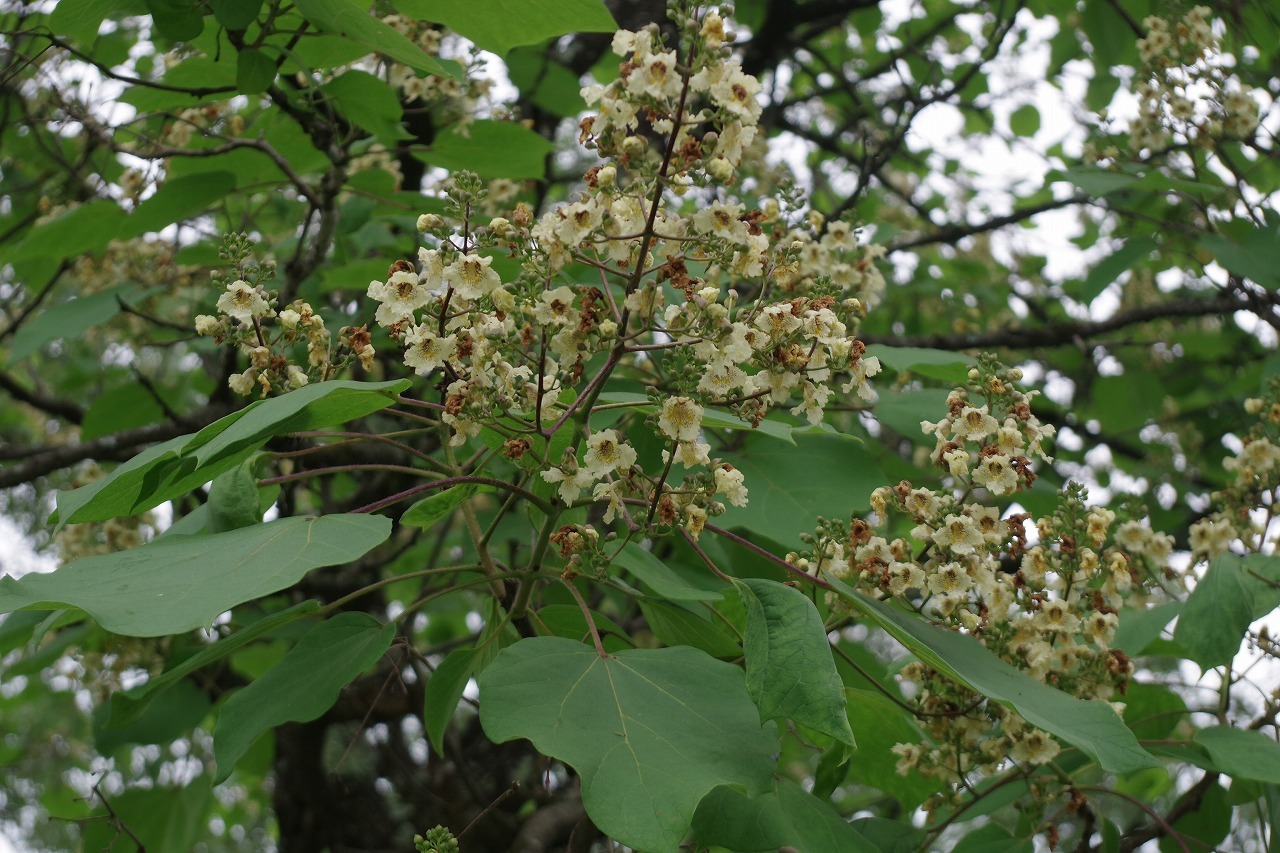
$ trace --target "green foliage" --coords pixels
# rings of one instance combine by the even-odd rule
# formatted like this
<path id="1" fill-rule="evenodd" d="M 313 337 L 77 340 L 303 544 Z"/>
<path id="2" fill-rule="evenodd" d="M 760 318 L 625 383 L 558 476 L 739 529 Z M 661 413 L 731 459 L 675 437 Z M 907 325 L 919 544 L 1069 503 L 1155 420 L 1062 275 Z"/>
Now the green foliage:
<path id="1" fill-rule="evenodd" d="M 739 669 L 690 648 L 636 650 L 603 657 L 588 646 L 561 638 L 530 638 L 510 646 L 480 675 L 481 719 L 487 734 L 499 743 L 519 737 L 530 739 L 540 750 L 573 766 L 582 777 L 584 803 L 601 829 L 630 846 L 657 852 L 676 850 L 687 832 L 698 800 L 718 785 L 735 785 L 753 795 L 769 787 L 777 741 L 772 724 L 762 726 Z M 538 685 L 537 697 L 530 694 L 525 685 Z"/>
<path id="2" fill-rule="evenodd" d="M 668 9 L 595 0 L 208 0 L 70 0 L 0 10 L 7 63 L 0 94 L 0 554 L 0 827 L 30 849 L 571 849 L 622 844 L 639 851 L 979 851 L 1276 848 L 1280 811 L 1272 614 L 1280 601 L 1273 509 L 1280 494 L 1280 367 L 1273 328 L 1280 301 L 1275 16 L 1256 3 L 1214 12 L 1149 3 L 869 6 L 746 0 L 729 9 L 675 1 Z"/>
<path id="3" fill-rule="evenodd" d="M 0 579 L 0 613 L 26 607 L 63 605 L 81 608 L 107 629 L 126 636 L 157 637 L 209 626 L 215 617 L 236 605 L 291 587 L 310 569 L 351 563 L 388 538 L 391 532 L 389 520 L 378 516 L 332 515 L 315 518 L 293 518 L 202 536 L 165 537 L 133 551 L 83 558 L 54 573 Z"/>
<path id="4" fill-rule="evenodd" d="M 287 722 L 305 722 L 315 719 L 332 707 L 341 689 L 380 659 L 392 641 L 395 631 L 393 623 L 384 624 L 370 616 L 358 613 L 340 613 L 316 625 L 303 636 L 278 663 L 243 689 L 232 695 L 220 709 L 214 734 L 215 756 L 218 768 L 215 782 L 223 781 L 256 739 L 264 733 Z"/>

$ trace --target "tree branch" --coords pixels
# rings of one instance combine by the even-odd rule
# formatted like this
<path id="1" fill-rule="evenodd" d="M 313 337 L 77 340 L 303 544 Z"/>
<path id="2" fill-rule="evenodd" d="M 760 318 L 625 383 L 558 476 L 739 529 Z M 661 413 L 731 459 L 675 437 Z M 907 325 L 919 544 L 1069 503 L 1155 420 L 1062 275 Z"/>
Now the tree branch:
<path id="1" fill-rule="evenodd" d="M 1110 318 L 1100 321 L 1083 320 L 1051 323 L 1047 325 L 1011 327 L 973 334 L 947 334 L 906 336 L 866 335 L 861 338 L 865 343 L 929 348 L 953 351 L 987 348 L 1052 347 L 1071 344 L 1132 326 L 1162 319 L 1203 317 L 1228 314 L 1253 308 L 1250 303 L 1231 294 L 1216 297 L 1166 301 L 1118 312 Z M 1274 305 L 1277 295 L 1271 294 L 1270 302 Z"/>

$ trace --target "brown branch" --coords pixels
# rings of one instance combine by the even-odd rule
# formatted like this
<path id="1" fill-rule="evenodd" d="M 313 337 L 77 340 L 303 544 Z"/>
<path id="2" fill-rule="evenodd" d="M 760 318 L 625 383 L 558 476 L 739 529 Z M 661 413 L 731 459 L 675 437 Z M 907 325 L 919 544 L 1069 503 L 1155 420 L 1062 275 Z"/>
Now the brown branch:
<path id="1" fill-rule="evenodd" d="M 0 388 L 16 400 L 31 406 L 47 414 L 64 419 L 76 424 L 82 423 L 86 411 L 74 402 L 57 398 L 38 391 L 25 388 L 6 372 L 0 371 Z"/>
<path id="2" fill-rule="evenodd" d="M 91 56 L 78 50 L 42 27 L 37 30 L 30 30 L 27 34 L 36 35 L 47 40 L 54 46 L 91 65 L 105 77 L 136 86 L 189 95 L 196 99 L 216 94 L 232 93 L 239 90 L 236 85 L 190 88 L 171 85 L 147 80 L 119 73 L 93 59 Z M 22 33 L 2 33 L 6 35 L 18 35 Z"/>
<path id="3" fill-rule="evenodd" d="M 931 233 L 889 242 L 885 247 L 889 253 L 910 250 L 921 246 L 942 243 L 951 244 L 963 238 L 992 231 L 1021 222 L 1038 214 L 1070 206 L 1089 202 L 1089 197 L 1084 195 L 1073 195 L 1063 199 L 1053 200 L 1028 207 L 1017 209 L 1008 214 L 990 219 L 980 223 L 951 225 Z"/>
<path id="4" fill-rule="evenodd" d="M 1241 310 L 1247 310 L 1252 306 L 1233 295 L 1222 295 L 1214 297 L 1166 301 L 1118 312 L 1110 318 L 1100 321 L 1085 320 L 1056 322 L 1041 326 L 1010 327 L 973 334 L 948 334 L 907 336 L 867 335 L 861 338 L 866 343 L 930 348 L 954 351 L 987 348 L 1041 348 L 1068 345 L 1132 326 L 1163 319 L 1204 317 L 1229 314 Z M 1272 293 L 1270 301 L 1274 304 L 1277 297 Z"/>
<path id="5" fill-rule="evenodd" d="M 125 431 L 91 441 L 45 448 L 32 453 L 26 461 L 0 471 L 0 489 L 16 486 L 87 459 L 123 460 L 132 456 L 143 446 L 171 439 L 188 432 L 197 430 L 229 412 L 231 408 L 221 405 L 211 405 L 177 423 L 154 424 Z"/>
<path id="6" fill-rule="evenodd" d="M 1219 777 L 1218 772 L 1208 771 L 1201 780 L 1180 797 L 1167 814 L 1148 825 L 1135 830 L 1122 837 L 1119 848 L 1124 853 L 1129 853 L 1139 848 L 1148 841 L 1170 836 L 1186 851 L 1186 845 L 1172 828 L 1177 821 L 1184 816 L 1199 810 L 1203 803 L 1203 799 L 1209 788 L 1216 784 Z"/>

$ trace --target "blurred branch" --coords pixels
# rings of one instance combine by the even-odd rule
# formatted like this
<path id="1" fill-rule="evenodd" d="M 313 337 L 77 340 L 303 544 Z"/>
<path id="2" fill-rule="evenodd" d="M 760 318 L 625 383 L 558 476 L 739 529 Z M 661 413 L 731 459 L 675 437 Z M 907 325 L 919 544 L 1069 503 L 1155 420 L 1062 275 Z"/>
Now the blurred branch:
<path id="1" fill-rule="evenodd" d="M 1043 348 L 1072 344 L 1132 326 L 1163 319 L 1204 317 L 1229 314 L 1243 310 L 1257 310 L 1258 299 L 1243 300 L 1236 295 L 1222 295 L 1212 298 L 1193 298 L 1156 303 L 1118 312 L 1108 319 L 1099 321 L 1087 320 L 1057 322 L 1039 326 L 1017 326 L 971 334 L 897 335 L 867 335 L 860 338 L 867 344 L 877 343 L 892 346 L 911 346 L 955 351 L 984 348 L 1017 347 Z M 1267 302 L 1273 307 L 1280 303 L 1280 294 L 1271 293 Z"/>

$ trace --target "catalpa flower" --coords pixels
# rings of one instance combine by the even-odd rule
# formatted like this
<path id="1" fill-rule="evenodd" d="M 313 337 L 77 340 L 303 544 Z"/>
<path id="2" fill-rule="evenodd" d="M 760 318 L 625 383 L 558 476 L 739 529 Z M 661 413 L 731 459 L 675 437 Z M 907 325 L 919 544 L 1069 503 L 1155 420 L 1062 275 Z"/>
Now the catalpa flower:
<path id="1" fill-rule="evenodd" d="M 589 471 L 595 476 L 600 476 L 610 470 L 622 473 L 629 470 L 636 463 L 637 455 L 635 449 L 621 439 L 616 430 L 608 429 L 595 432 L 587 440 L 587 447 L 584 460 L 584 469 Z"/>
<path id="2" fill-rule="evenodd" d="M 267 301 L 260 291 L 243 280 L 237 280 L 226 285 L 226 292 L 219 297 L 216 306 L 219 311 L 226 315 L 234 318 L 246 325 L 252 324 L 253 320 L 265 317 L 270 309 Z"/>
<path id="3" fill-rule="evenodd" d="M 695 442 L 700 433 L 703 414 L 703 408 L 689 397 L 671 397 L 664 400 L 658 422 L 660 430 L 670 438 L 685 442 Z"/>
<path id="4" fill-rule="evenodd" d="M 414 326 L 405 336 L 406 351 L 404 359 L 405 364 L 413 369 L 420 375 L 425 376 L 455 356 L 457 347 L 456 335 L 441 337 L 425 324 Z"/>
<path id="5" fill-rule="evenodd" d="M 493 259 L 473 254 L 468 254 L 460 257 L 443 270 L 443 281 L 454 288 L 459 295 L 470 300 L 478 299 L 486 295 L 499 286 L 501 281 L 497 273 L 490 268 Z"/>

